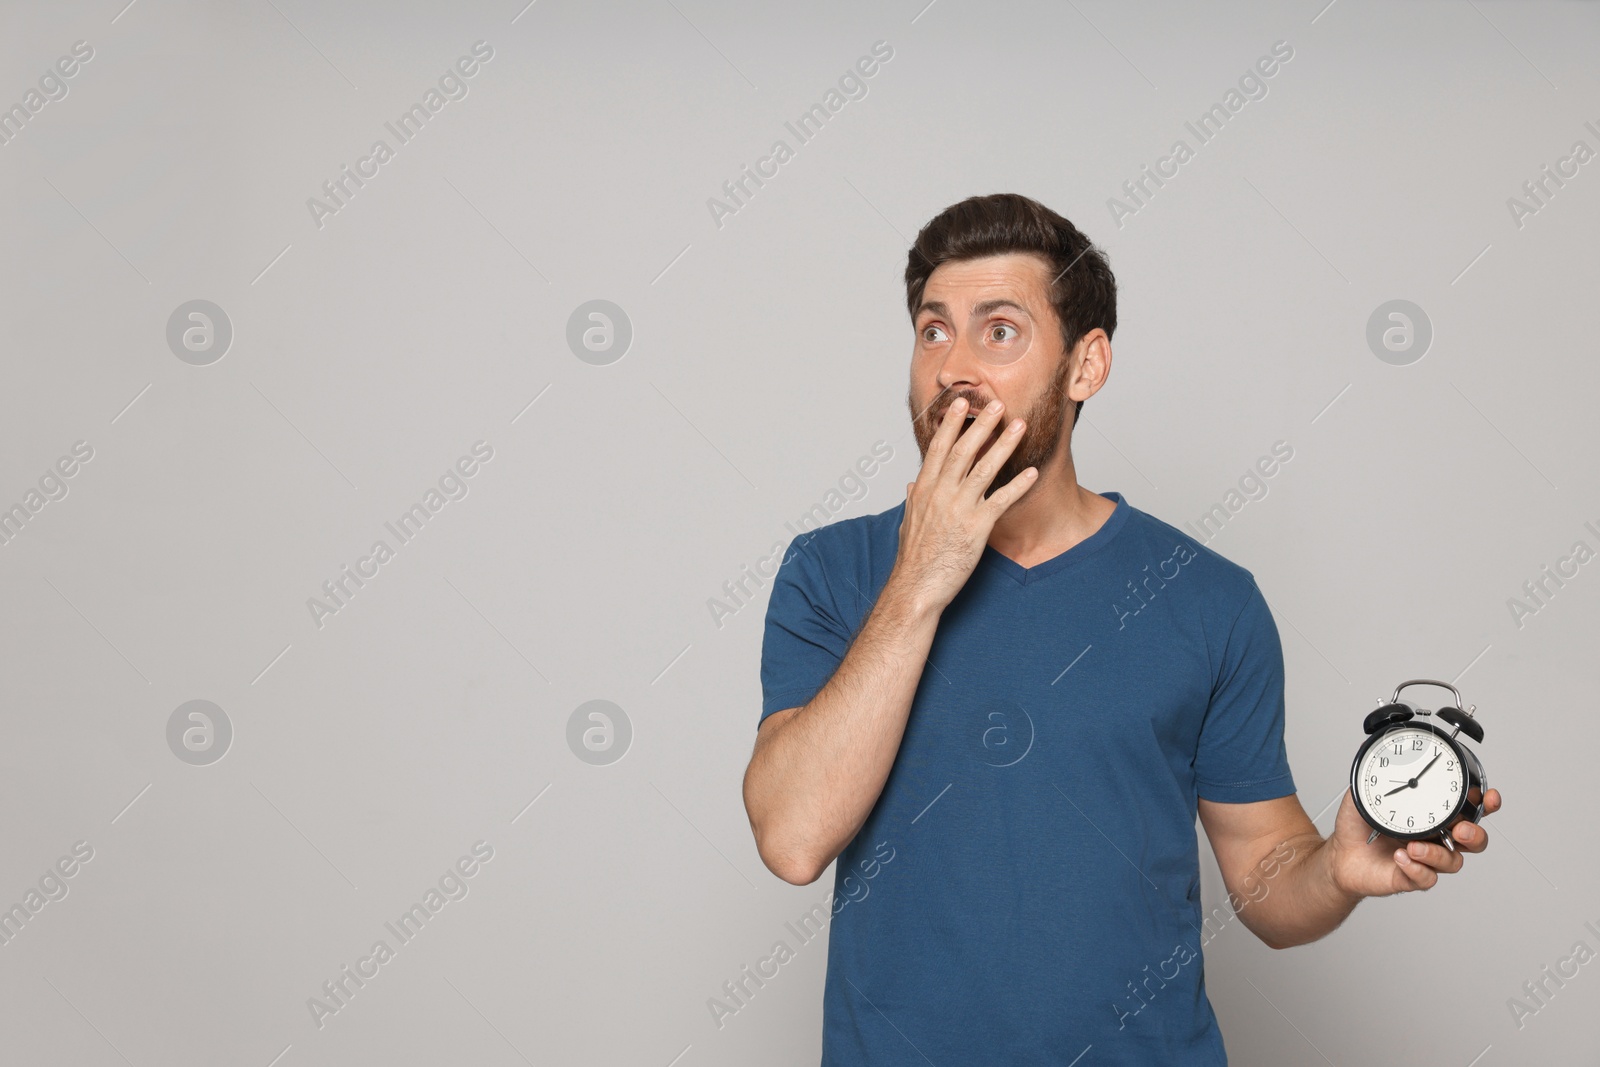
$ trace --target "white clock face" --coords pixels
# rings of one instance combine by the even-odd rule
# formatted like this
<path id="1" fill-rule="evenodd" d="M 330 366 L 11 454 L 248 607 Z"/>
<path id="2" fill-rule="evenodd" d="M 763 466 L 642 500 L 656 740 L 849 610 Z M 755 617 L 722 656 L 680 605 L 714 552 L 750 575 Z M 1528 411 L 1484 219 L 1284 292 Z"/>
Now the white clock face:
<path id="1" fill-rule="evenodd" d="M 1440 826 L 1455 809 L 1466 785 L 1465 769 L 1455 751 L 1438 736 L 1424 729 L 1403 728 L 1389 733 L 1368 748 L 1357 770 L 1356 783 L 1364 807 L 1381 825 L 1400 834 L 1423 834 Z"/>

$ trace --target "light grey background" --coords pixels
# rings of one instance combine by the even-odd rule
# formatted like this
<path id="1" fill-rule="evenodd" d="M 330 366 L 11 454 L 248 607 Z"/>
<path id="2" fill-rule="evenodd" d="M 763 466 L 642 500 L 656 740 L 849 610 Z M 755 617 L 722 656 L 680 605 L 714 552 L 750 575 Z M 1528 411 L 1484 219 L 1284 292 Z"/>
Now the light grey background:
<path id="1" fill-rule="evenodd" d="M 0 1026 L 6 1062 L 81 1064 L 810 1064 L 818 1060 L 825 945 L 810 944 L 720 1029 L 706 1005 L 832 888 L 786 886 L 760 865 L 739 796 L 759 708 L 758 656 L 766 591 L 717 626 L 708 605 L 881 439 L 895 456 L 839 518 L 893 507 L 918 466 L 904 406 L 910 338 L 900 278 L 910 237 L 940 208 L 974 193 L 1021 191 L 1066 214 L 1108 251 L 1122 294 L 1113 373 L 1073 441 L 1082 481 L 1180 526 L 1207 511 L 1280 439 L 1295 455 L 1209 544 L 1256 574 L 1285 640 L 1290 758 L 1305 806 L 1327 833 L 1369 708 L 1405 677 L 1454 678 L 1485 724 L 1488 777 L 1506 795 L 1487 852 L 1430 892 L 1368 902 L 1324 942 L 1274 954 L 1234 921 L 1206 947 L 1206 981 L 1235 1063 L 1595 1064 L 1600 963 L 1589 963 L 1519 1029 L 1507 1002 L 1600 925 L 1600 870 L 1592 843 L 1599 563 L 1588 563 L 1520 626 L 1507 602 L 1600 525 L 1594 312 L 1600 162 L 1591 162 L 1519 227 L 1507 201 L 1600 125 L 1600 10 L 1588 3 L 978 4 L 962 0 L 768 7 L 690 0 L 395 5 L 281 0 L 73 2 L 0 10 L 0 105 L 16 103 L 80 39 L 94 55 L 0 152 L 4 389 L 0 393 L 0 507 L 12 508 L 78 440 L 94 455 L 0 552 L 4 629 L 0 906 L 19 902 L 78 840 L 95 854 L 0 952 Z M 1295 53 L 1223 130 L 1119 227 L 1107 205 L 1280 40 Z M 307 1005 L 480 840 L 494 857 L 320 1029 Z M 1394 298 L 1423 307 L 1435 336 L 1420 362 L 1390 366 L 1367 347 L 1368 316 Z M 195 367 L 167 347 L 168 316 L 197 298 L 224 309 L 234 333 L 223 359 Z M 188 700 L 214 701 L 234 730 L 224 758 L 196 767 L 168 748 L 168 718 Z M 625 757 L 597 767 L 568 748 L 568 717 L 588 700 L 614 701 L 633 726 Z M 596 298 L 624 309 L 634 334 L 622 359 L 596 366 L 568 349 L 568 317 Z M 385 129 L 480 39 L 494 57 L 403 147 Z M 407 545 L 384 530 L 480 440 L 494 455 Z M 894 55 L 807 145 L 785 130 L 880 40 Z M 395 156 L 319 229 L 306 203 L 382 136 Z M 306 602 L 382 537 L 396 556 L 319 628 Z M 796 155 L 720 227 L 706 202 L 783 138 Z M 1224 894 L 1205 849 L 1207 908 Z"/>

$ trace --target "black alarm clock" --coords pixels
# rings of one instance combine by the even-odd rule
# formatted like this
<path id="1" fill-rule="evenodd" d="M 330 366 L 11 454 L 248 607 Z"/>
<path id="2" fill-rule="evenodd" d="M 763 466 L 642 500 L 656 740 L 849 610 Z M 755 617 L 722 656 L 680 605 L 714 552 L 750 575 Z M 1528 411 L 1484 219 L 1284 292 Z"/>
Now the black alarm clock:
<path id="1" fill-rule="evenodd" d="M 1488 784 L 1479 757 L 1457 737 L 1461 733 L 1481 744 L 1485 732 L 1473 715 L 1475 705 L 1464 711 L 1460 694 L 1450 683 L 1420 679 L 1400 683 L 1389 701 L 1367 715 L 1363 724 L 1368 737 L 1356 753 L 1351 772 L 1351 792 L 1358 812 L 1373 829 L 1369 844 L 1381 834 L 1403 841 L 1436 840 L 1453 851 L 1456 847 L 1447 830 L 1462 818 L 1477 823 L 1484 814 L 1483 798 Z M 1456 702 L 1432 712 L 1400 700 L 1400 692 L 1410 686 L 1429 685 L 1449 689 Z M 1453 727 L 1449 731 L 1426 718 L 1435 718 Z"/>

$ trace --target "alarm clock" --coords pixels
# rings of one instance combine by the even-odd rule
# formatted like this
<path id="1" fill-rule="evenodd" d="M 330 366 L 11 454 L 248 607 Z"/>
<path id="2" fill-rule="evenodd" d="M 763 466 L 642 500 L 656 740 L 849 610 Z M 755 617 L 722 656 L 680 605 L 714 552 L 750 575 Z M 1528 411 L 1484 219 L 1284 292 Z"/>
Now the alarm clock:
<path id="1" fill-rule="evenodd" d="M 1475 705 L 1464 711 L 1460 693 L 1449 683 L 1421 678 L 1400 683 L 1391 698 L 1366 716 L 1363 727 L 1368 736 L 1357 752 L 1351 771 L 1351 792 L 1357 811 L 1373 829 L 1369 844 L 1381 834 L 1403 841 L 1436 840 L 1452 851 L 1457 849 L 1447 830 L 1462 818 L 1477 823 L 1484 814 L 1483 797 L 1488 785 L 1480 758 L 1457 737 L 1460 733 L 1481 744 L 1484 728 L 1473 716 Z M 1400 699 L 1400 693 L 1408 687 L 1427 685 L 1450 690 L 1456 702 L 1432 712 Z M 1429 719 L 1438 719 L 1454 728 L 1447 730 Z"/>

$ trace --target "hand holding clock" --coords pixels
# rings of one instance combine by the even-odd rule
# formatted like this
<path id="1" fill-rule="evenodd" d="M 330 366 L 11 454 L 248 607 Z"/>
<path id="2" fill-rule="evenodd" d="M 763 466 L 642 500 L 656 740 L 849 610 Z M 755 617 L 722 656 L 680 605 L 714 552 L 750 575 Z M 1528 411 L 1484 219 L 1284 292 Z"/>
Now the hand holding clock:
<path id="1" fill-rule="evenodd" d="M 1465 740 L 1481 744 L 1484 731 L 1451 683 L 1422 679 L 1402 683 L 1386 705 L 1382 702 L 1361 721 L 1367 737 L 1356 754 L 1331 833 L 1324 837 L 1301 808 L 1295 821 L 1302 829 L 1279 839 L 1306 843 L 1306 860 L 1288 864 L 1269 896 L 1260 901 L 1250 928 L 1271 948 L 1280 949 L 1313 942 L 1337 928 L 1364 898 L 1431 889 L 1442 875 L 1460 872 L 1467 853 L 1485 852 L 1489 838 L 1482 821 L 1504 806 L 1500 792 L 1488 788 L 1488 778 L 1476 753 L 1434 721 L 1453 727 Z M 1434 685 L 1451 690 L 1456 702 L 1433 713 L 1399 701 L 1400 692 L 1413 685 Z M 1214 809 L 1228 807 L 1201 799 L 1200 816 L 1210 826 L 1223 818 Z"/>
<path id="2" fill-rule="evenodd" d="M 1357 811 L 1352 793 L 1347 789 L 1341 802 L 1333 835 L 1329 838 L 1335 883 L 1345 891 L 1361 896 L 1383 896 L 1432 888 L 1440 875 L 1459 872 L 1464 864 L 1464 852 L 1480 853 L 1487 847 L 1488 835 L 1484 827 L 1462 818 L 1451 825 L 1449 834 L 1458 847 L 1454 853 L 1438 842 L 1413 841 L 1403 847 L 1397 839 L 1381 834 L 1369 844 L 1367 839 L 1372 829 Z M 1500 809 L 1502 802 L 1499 790 L 1490 787 L 1482 798 L 1484 817 Z"/>

